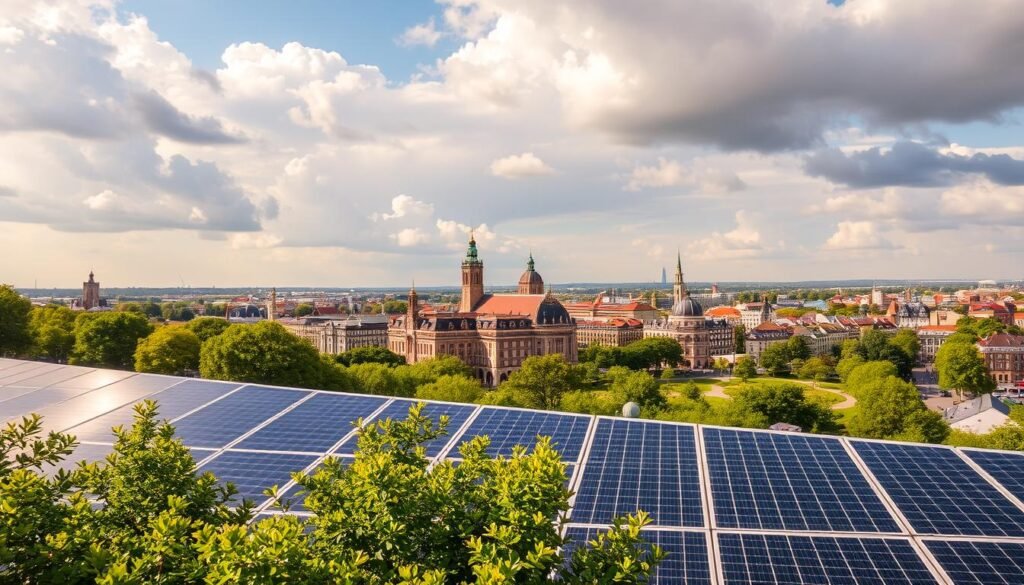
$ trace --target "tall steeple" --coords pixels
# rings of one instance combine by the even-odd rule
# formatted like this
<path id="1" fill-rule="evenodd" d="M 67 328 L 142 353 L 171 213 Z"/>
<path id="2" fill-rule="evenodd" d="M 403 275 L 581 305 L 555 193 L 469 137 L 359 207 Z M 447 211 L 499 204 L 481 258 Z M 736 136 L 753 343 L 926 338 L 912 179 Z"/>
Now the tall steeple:
<path id="1" fill-rule="evenodd" d="M 415 328 L 415 322 L 418 312 L 418 294 L 415 288 L 414 280 L 412 286 L 408 294 L 407 305 L 407 309 L 406 328 Z"/>
<path id="2" fill-rule="evenodd" d="M 276 287 L 273 287 L 271 293 L 268 303 L 267 310 L 267 319 L 270 321 L 276 321 L 276 310 L 277 302 Z"/>
<path id="3" fill-rule="evenodd" d="M 483 264 L 478 255 L 474 234 L 471 232 L 466 255 L 462 263 L 462 286 L 459 312 L 472 312 L 483 296 Z"/>
<path id="4" fill-rule="evenodd" d="M 673 305 L 683 300 L 688 294 L 684 280 L 681 264 L 681 255 L 677 250 L 677 266 L 673 288 Z"/>

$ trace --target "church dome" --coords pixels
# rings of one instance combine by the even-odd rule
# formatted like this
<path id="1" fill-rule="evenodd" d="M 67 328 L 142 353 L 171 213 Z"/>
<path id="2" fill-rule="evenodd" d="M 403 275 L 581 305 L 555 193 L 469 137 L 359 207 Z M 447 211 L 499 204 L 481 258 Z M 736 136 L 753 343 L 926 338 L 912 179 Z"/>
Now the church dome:
<path id="1" fill-rule="evenodd" d="M 572 322 L 572 319 L 563 305 L 557 300 L 548 296 L 541 303 L 537 310 L 536 321 L 535 325 L 549 325 L 568 324 Z"/>
<path id="2" fill-rule="evenodd" d="M 526 270 L 522 274 L 518 282 L 518 287 L 517 292 L 520 294 L 544 294 L 544 283 L 542 277 L 535 269 L 535 264 L 531 253 L 528 261 Z"/>
<path id="3" fill-rule="evenodd" d="M 673 305 L 671 312 L 671 316 L 686 317 L 698 317 L 703 315 L 703 310 L 700 304 L 687 295 L 678 302 Z"/>
<path id="4" fill-rule="evenodd" d="M 543 280 L 540 274 L 534 270 L 525 270 L 522 274 L 518 282 L 519 285 L 535 285 L 540 284 L 543 288 Z"/>

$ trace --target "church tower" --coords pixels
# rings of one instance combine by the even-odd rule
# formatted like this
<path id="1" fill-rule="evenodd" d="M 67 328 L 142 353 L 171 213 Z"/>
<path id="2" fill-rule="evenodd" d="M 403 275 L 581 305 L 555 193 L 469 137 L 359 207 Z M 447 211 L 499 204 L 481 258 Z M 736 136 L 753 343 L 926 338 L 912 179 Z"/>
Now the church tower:
<path id="1" fill-rule="evenodd" d="M 90 271 L 88 281 L 83 283 L 82 307 L 87 310 L 91 309 L 100 305 L 100 284 L 94 280 L 94 273 Z"/>
<path id="2" fill-rule="evenodd" d="M 483 282 L 483 265 L 478 255 L 475 238 L 471 233 L 466 255 L 462 263 L 462 281 L 461 296 L 459 312 L 472 312 L 484 295 Z"/>
<path id="3" fill-rule="evenodd" d="M 688 292 L 685 285 L 681 264 L 681 256 L 677 251 L 677 268 L 674 281 L 673 290 L 673 303 L 674 305 L 682 301 L 684 297 L 688 296 Z"/>

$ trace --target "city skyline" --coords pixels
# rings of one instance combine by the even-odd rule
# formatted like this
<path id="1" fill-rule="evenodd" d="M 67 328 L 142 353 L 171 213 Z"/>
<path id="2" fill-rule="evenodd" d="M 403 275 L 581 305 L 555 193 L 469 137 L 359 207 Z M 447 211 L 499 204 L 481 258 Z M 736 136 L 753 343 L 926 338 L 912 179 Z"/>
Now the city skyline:
<path id="1" fill-rule="evenodd" d="M 451 263 L 475 229 L 491 282 L 513 284 L 531 250 L 549 282 L 652 282 L 681 248 L 687 278 L 702 282 L 867 279 L 1019 279 L 1024 259 L 1024 143 L 1019 132 L 1024 103 L 1024 61 L 1010 49 L 1024 20 L 1012 3 L 994 0 L 975 5 L 952 1 L 724 3 L 707 12 L 696 4 L 669 1 L 636 11 L 617 3 L 444 0 L 373 4 L 312 2 L 301 9 L 268 3 L 124 1 L 25 3 L 0 0 L 0 96 L 0 244 L 10 251 L 0 265 L 4 280 L 20 286 L 67 287 L 93 268 L 107 286 L 243 286 L 247 283 L 324 286 L 454 285 Z"/>

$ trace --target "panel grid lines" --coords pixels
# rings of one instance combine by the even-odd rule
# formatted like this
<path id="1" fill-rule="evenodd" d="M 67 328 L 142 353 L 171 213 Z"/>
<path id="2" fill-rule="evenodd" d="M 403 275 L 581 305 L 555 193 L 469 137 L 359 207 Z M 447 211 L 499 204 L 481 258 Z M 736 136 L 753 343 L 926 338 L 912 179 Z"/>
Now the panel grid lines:
<path id="1" fill-rule="evenodd" d="M 325 453 L 354 430 L 355 420 L 368 416 L 386 403 L 388 399 L 372 396 L 316 393 L 312 397 L 243 440 L 234 446 L 247 449 L 296 451 Z"/>
<path id="2" fill-rule="evenodd" d="M 992 451 L 960 450 L 960 453 L 964 454 L 975 464 L 1011 493 L 1020 498 L 1024 493 L 1024 454 Z"/>
<path id="3" fill-rule="evenodd" d="M 449 420 L 447 430 L 448 434 L 429 441 L 424 445 L 427 457 L 432 459 L 442 452 L 452 439 L 453 428 L 456 434 L 476 409 L 476 405 L 468 405 L 448 403 L 426 403 L 421 414 L 431 419 L 436 426 L 441 416 L 447 416 Z M 396 399 L 372 416 L 365 424 L 369 425 L 385 419 L 402 420 L 408 418 L 409 408 L 415 405 L 418 401 L 410 400 Z M 358 436 L 354 435 L 343 441 L 335 451 L 339 454 L 351 455 L 356 451 Z"/>
<path id="4" fill-rule="evenodd" d="M 972 535 L 1024 537 L 1024 512 L 979 474 L 953 450 L 948 448 L 855 440 L 851 442 L 855 450 L 917 534 Z"/>
<path id="5" fill-rule="evenodd" d="M 507 456 L 511 454 L 515 446 L 521 445 L 530 450 L 534 447 L 538 435 L 550 436 L 554 447 L 565 461 L 574 463 L 578 460 L 592 417 L 550 412 L 483 407 L 476 418 L 459 439 L 460 445 L 479 435 L 487 435 L 491 441 L 486 454 L 493 456 Z M 452 448 L 457 453 L 457 446 Z"/>
<path id="6" fill-rule="evenodd" d="M 715 527 L 748 529 L 832 532 L 874 532 L 901 533 L 899 526 L 839 440 L 801 435 L 768 433 L 704 427 L 702 432 L 715 518 Z"/>
<path id="7" fill-rule="evenodd" d="M 690 584 L 712 584 L 711 565 L 709 561 L 708 534 L 702 531 L 663 531 L 643 530 L 641 535 L 647 542 L 663 549 L 669 556 L 657 567 L 649 582 L 654 585 L 666 585 L 683 583 Z M 587 544 L 597 536 L 599 529 L 595 528 L 569 525 L 564 536 L 572 540 L 565 547 L 566 559 L 570 558 L 574 550 Z"/>
<path id="8" fill-rule="evenodd" d="M 256 427 L 298 401 L 311 396 L 311 393 L 254 386 L 247 386 L 174 422 L 177 434 L 187 446 L 196 447 L 221 448 L 249 433 Z"/>
<path id="9" fill-rule="evenodd" d="M 1018 542 L 1009 543 L 1004 542 L 953 540 L 923 540 L 924 544 L 946 574 L 956 585 L 1018 585 L 1024 582 L 1024 543 Z"/>

